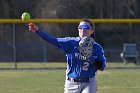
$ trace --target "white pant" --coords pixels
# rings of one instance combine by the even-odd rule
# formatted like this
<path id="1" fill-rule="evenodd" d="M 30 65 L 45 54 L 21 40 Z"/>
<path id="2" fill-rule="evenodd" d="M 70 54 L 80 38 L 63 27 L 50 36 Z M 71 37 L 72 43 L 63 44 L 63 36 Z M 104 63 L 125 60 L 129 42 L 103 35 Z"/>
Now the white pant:
<path id="1" fill-rule="evenodd" d="M 96 77 L 93 77 L 90 82 L 74 82 L 67 80 L 65 81 L 64 92 L 65 93 L 96 93 Z"/>

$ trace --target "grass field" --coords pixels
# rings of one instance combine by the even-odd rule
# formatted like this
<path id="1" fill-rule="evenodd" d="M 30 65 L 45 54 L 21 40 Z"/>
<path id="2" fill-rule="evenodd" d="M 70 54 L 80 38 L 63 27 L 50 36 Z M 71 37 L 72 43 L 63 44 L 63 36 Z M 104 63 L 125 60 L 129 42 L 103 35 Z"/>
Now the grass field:
<path id="1" fill-rule="evenodd" d="M 42 67 L 42 65 L 46 68 L 64 68 L 64 69 L 56 70 L 57 69 L 45 70 L 41 69 L 31 70 L 33 69 L 27 70 L 29 69 L 25 70 L 0 70 L 0 93 L 63 93 L 63 90 L 65 75 L 65 68 L 66 64 L 64 63 L 55 63 L 41 64 L 37 64 L 29 63 L 31 64 L 20 63 L 22 64 L 18 64 L 18 68 L 33 68 Z M 127 69 L 129 70 L 123 69 L 118 69 L 116 70 L 112 69 L 108 69 L 102 72 L 100 71 L 98 71 L 97 75 L 97 79 L 98 89 L 97 93 L 140 93 L 140 69 Z M 118 64 L 114 64 L 110 63 L 106 66 L 111 67 L 124 67 L 124 66 L 125 65 Z M 1 69 L 3 67 L 5 68 L 11 66 L 12 69 L 13 65 L 1 63 L 3 64 L 0 65 Z M 136 66 L 132 64 L 128 64 L 126 67 L 130 67 L 128 68 L 135 67 L 140 67 L 139 65 L 137 66 Z"/>
<path id="2" fill-rule="evenodd" d="M 30 63 L 26 62 L 21 62 L 17 63 L 17 68 L 19 69 L 23 69 L 26 68 L 24 69 L 29 68 L 66 68 L 66 63 L 64 62 L 34 62 Z M 140 65 L 136 65 L 132 63 L 127 64 L 129 65 L 125 65 L 122 63 L 107 63 L 107 68 L 140 68 Z M 15 68 L 15 64 L 13 63 L 4 63 L 0 62 L 0 69 L 14 69 Z"/>

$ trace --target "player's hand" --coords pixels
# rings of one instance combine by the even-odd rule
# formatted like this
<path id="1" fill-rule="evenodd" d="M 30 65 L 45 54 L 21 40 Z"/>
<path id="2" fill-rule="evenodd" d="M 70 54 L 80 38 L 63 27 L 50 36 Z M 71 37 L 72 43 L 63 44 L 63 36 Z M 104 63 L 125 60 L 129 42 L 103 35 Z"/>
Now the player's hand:
<path id="1" fill-rule="evenodd" d="M 28 26 L 29 27 L 29 31 L 34 32 L 35 33 L 38 29 L 38 27 L 33 23 L 29 23 Z"/>

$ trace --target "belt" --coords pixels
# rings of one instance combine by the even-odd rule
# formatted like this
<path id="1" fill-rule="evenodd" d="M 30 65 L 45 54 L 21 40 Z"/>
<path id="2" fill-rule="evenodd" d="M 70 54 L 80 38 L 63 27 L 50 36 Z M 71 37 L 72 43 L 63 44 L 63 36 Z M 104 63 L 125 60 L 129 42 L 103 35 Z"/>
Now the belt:
<path id="1" fill-rule="evenodd" d="M 69 78 L 68 76 L 68 80 L 74 82 L 90 82 L 91 78 L 80 78 L 82 79 L 76 78 Z"/>

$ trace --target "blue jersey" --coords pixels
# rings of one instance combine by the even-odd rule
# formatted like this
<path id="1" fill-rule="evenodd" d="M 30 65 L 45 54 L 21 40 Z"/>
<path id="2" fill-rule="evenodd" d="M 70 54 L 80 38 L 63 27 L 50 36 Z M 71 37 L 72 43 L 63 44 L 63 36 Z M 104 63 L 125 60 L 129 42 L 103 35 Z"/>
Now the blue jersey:
<path id="1" fill-rule="evenodd" d="M 81 39 L 80 37 L 70 37 L 60 38 L 56 38 L 51 36 L 46 32 L 44 32 L 40 30 L 39 30 L 37 31 L 36 32 L 37 36 L 38 35 L 48 42 L 56 47 L 57 47 L 65 52 L 66 56 L 67 64 L 67 68 L 66 73 L 67 77 L 72 78 L 91 78 L 95 76 L 97 70 L 96 66 L 95 68 L 92 63 L 96 60 L 102 62 L 103 64 L 101 69 L 100 67 L 100 70 L 104 70 L 104 69 L 106 65 L 106 58 L 105 58 L 103 49 L 98 43 L 94 42 L 93 45 L 93 50 L 92 55 L 87 59 L 89 60 L 84 60 L 83 55 L 82 57 L 78 49 L 79 43 Z"/>

